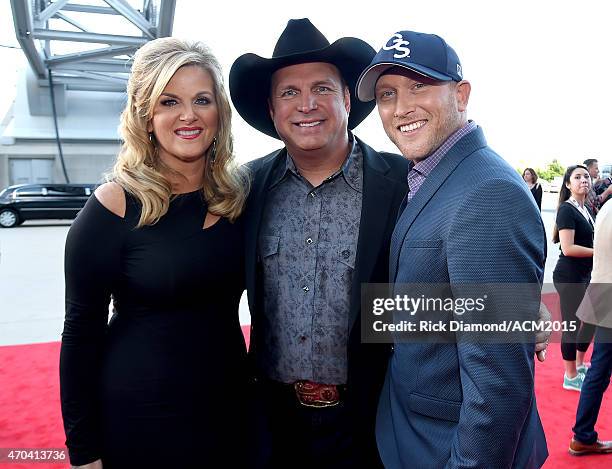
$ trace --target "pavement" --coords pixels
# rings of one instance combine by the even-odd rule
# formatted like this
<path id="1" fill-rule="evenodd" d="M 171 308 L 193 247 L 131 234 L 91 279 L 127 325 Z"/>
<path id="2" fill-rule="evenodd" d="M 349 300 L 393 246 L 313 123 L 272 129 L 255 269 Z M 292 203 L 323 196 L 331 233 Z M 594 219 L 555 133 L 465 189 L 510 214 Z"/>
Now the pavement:
<path id="1" fill-rule="evenodd" d="M 61 337 L 64 313 L 64 287 L 63 266 L 64 244 L 71 222 L 53 220 L 27 222 L 18 227 L 9 229 L 0 229 L 0 346 L 58 341 Z M 554 223 L 558 193 L 544 193 L 542 216 L 547 231 L 548 245 L 548 255 L 545 271 L 545 283 L 552 283 L 552 273 L 560 250 L 550 240 Z M 240 307 L 240 320 L 242 324 L 250 324 L 250 318 L 246 297 L 243 295 Z"/>

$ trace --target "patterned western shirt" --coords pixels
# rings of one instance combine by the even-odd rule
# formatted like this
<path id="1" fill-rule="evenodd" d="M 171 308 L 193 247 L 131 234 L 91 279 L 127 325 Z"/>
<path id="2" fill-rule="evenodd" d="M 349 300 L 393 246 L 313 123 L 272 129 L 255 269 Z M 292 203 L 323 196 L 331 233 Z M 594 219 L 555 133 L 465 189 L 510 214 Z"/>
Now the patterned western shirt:
<path id="1" fill-rule="evenodd" d="M 592 185 L 587 194 L 585 202 L 585 206 L 587 206 L 590 211 L 592 216 L 595 218 L 601 206 L 600 199 L 594 188 L 593 189 Z"/>
<path id="2" fill-rule="evenodd" d="M 604 179 L 595 182 L 592 178 L 591 180 L 592 186 L 587 195 L 586 199 L 585 204 L 590 210 L 594 218 L 607 200 L 602 200 L 602 196 L 601 196 L 612 182 L 609 177 Z"/>
<path id="3" fill-rule="evenodd" d="M 258 354 L 268 378 L 287 383 L 303 379 L 330 384 L 345 384 L 347 379 L 347 352 L 350 294 L 361 215 L 363 178 L 363 157 L 361 149 L 350 135 L 352 147 L 342 168 L 315 188 L 300 174 L 291 157 L 287 154 L 286 163 L 274 173 L 266 200 L 258 243 L 259 255 L 263 267 L 265 323 L 261 329 L 266 345 Z"/>

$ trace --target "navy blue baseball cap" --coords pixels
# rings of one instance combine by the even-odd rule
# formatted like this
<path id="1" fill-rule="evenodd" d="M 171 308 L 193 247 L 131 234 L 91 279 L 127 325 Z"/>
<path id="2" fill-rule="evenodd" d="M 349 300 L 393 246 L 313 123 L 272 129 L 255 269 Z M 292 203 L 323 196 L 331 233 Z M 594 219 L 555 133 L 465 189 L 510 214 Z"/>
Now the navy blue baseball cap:
<path id="1" fill-rule="evenodd" d="M 442 38 L 436 35 L 409 31 L 400 31 L 393 35 L 374 57 L 370 64 L 361 74 L 358 80 L 356 94 L 361 101 L 367 102 L 375 99 L 375 86 L 378 79 L 386 70 L 396 66 L 408 69 L 437 81 L 459 81 L 463 80 L 462 68 L 457 54 Z"/>

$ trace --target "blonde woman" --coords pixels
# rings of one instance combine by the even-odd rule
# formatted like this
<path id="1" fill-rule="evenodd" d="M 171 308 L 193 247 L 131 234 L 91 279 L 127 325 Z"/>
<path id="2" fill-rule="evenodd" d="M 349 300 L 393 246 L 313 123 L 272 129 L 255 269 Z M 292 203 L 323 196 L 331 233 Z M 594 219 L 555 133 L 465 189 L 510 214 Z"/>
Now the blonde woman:
<path id="1" fill-rule="evenodd" d="M 242 232 L 237 222 L 247 195 L 247 178 L 233 165 L 230 109 L 217 60 L 204 45 L 166 37 L 146 43 L 136 54 L 129 83 L 127 105 L 122 114 L 120 129 L 124 142 L 109 181 L 98 188 L 69 231 L 65 250 L 66 310 L 60 365 L 62 411 L 71 463 L 78 467 L 222 467 L 232 467 L 241 447 L 240 430 L 245 427 L 243 412 L 246 352 L 238 318 L 238 304 L 244 287 Z M 229 454 L 222 452 L 229 439 L 237 450 Z M 110 296 L 116 311 L 107 325 Z"/>

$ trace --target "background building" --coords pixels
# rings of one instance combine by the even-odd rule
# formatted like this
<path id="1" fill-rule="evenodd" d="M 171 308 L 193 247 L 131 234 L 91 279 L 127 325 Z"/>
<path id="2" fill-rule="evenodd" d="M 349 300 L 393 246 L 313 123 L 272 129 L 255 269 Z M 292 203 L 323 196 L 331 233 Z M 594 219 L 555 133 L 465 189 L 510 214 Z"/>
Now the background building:
<path id="1" fill-rule="evenodd" d="M 10 185 L 24 183 L 100 183 L 105 173 L 109 171 L 120 146 L 118 130 L 119 117 L 126 101 L 125 90 L 133 53 L 148 40 L 171 35 L 176 0 L 102 0 L 85 3 L 66 0 L 11 0 L 15 35 L 29 63 L 18 80 L 15 100 L 0 124 L 0 188 Z"/>
<path id="2" fill-rule="evenodd" d="M 71 183 L 92 183 L 99 182 L 105 172 L 109 170 L 120 146 L 117 130 L 121 110 L 125 101 L 125 93 L 92 91 L 79 91 L 65 90 L 65 100 L 66 112 L 64 116 L 58 116 L 58 127 L 66 169 Z M 31 70 L 25 70 L 17 86 L 17 95 L 14 103 L 4 118 L 0 146 L 0 187 L 24 183 L 50 183 L 65 182 L 55 132 L 53 117 L 49 115 L 31 115 L 28 103 L 26 75 L 32 74 Z M 47 91 L 46 98 L 50 99 Z"/>

